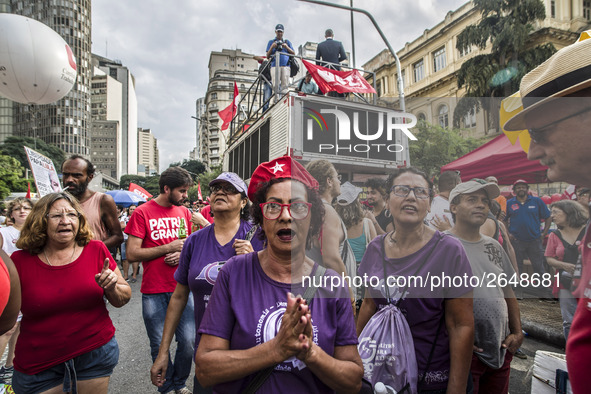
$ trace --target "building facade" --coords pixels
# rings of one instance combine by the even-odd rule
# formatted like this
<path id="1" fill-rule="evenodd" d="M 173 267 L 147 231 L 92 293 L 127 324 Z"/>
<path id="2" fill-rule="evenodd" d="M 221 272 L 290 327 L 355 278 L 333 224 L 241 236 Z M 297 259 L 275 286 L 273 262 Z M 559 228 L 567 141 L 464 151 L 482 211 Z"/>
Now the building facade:
<path id="1" fill-rule="evenodd" d="M 211 52 L 209 62 L 209 81 L 204 103 L 206 112 L 200 116 L 196 116 L 200 121 L 198 136 L 198 144 L 200 152 L 200 160 L 208 167 L 221 165 L 226 148 L 230 129 L 220 131 L 223 123 L 218 114 L 219 111 L 224 109 L 231 104 L 234 98 L 234 82 L 238 86 L 241 98 L 245 98 L 249 89 L 258 76 L 258 62 L 253 59 L 253 55 L 245 53 L 238 49 L 232 50 L 224 49 L 220 52 Z M 242 108 L 238 109 L 238 120 L 245 120 L 244 113 L 247 104 L 242 104 Z M 255 98 L 247 97 L 245 102 Z"/>
<path id="2" fill-rule="evenodd" d="M 200 160 L 201 156 L 200 141 L 200 130 L 202 122 L 202 118 L 206 112 L 206 108 L 205 97 L 200 97 L 202 98 L 197 99 L 195 103 L 195 114 L 194 118 L 196 121 L 196 144 L 193 150 L 189 154 L 190 160 Z"/>
<path id="3" fill-rule="evenodd" d="M 457 85 L 457 73 L 464 61 L 480 54 L 489 53 L 491 49 L 490 41 L 485 50 L 474 47 L 461 51 L 456 49 L 457 37 L 467 26 L 477 24 L 482 16 L 474 7 L 471 1 L 452 11 L 448 12 L 445 19 L 431 29 L 426 29 L 422 35 L 397 52 L 401 65 L 401 71 L 406 99 L 406 111 L 412 113 L 419 118 L 446 128 L 452 126 L 454 110 L 459 99 L 465 95 L 465 88 L 459 89 Z M 591 19 L 591 0 L 575 0 L 567 2 L 551 0 L 543 0 L 546 7 L 546 18 L 534 25 L 534 31 L 530 36 L 530 45 L 538 45 L 544 43 L 552 43 L 557 50 L 576 41 L 580 32 L 589 28 Z M 393 56 L 386 49 L 364 64 L 362 68 L 376 73 L 376 88 L 381 105 L 399 109 L 399 88 L 397 84 L 398 73 Z M 459 124 L 466 134 L 474 137 L 495 136 L 500 132 L 500 126 L 487 124 L 483 110 L 471 115 L 466 115 Z"/>
<path id="4" fill-rule="evenodd" d="M 45 24 L 57 32 L 68 44 L 71 48 L 75 57 L 78 71 L 75 85 L 66 96 L 54 104 L 42 105 L 30 105 L 13 103 L 13 135 L 36 137 L 60 148 L 68 154 L 80 154 L 90 159 L 90 93 L 92 72 L 91 63 L 91 0 L 62 0 L 58 1 L 38 0 L 32 1 L 10 0 L 10 12 L 32 18 Z"/>
<path id="5" fill-rule="evenodd" d="M 138 139 L 137 143 L 138 149 L 137 155 L 138 159 L 138 175 L 148 176 L 157 175 L 159 172 L 159 153 L 157 145 L 157 140 L 152 134 L 150 129 L 144 129 L 138 128 L 137 133 Z M 143 173 L 139 170 L 143 170 Z"/>

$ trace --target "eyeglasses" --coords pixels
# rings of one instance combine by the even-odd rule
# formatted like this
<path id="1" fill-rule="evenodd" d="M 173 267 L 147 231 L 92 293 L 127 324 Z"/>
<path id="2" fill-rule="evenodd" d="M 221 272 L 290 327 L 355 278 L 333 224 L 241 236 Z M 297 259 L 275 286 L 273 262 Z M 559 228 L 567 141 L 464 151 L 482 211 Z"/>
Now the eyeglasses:
<path id="1" fill-rule="evenodd" d="M 312 205 L 311 203 L 303 202 L 295 202 L 288 204 L 282 204 L 275 202 L 268 202 L 264 203 L 261 203 L 260 206 L 264 217 L 268 220 L 275 220 L 280 217 L 283 211 L 284 207 L 287 207 L 289 215 L 296 220 L 302 220 L 307 218 L 310 212 Z"/>
<path id="2" fill-rule="evenodd" d="M 529 134 L 532 141 L 539 145 L 548 143 L 546 132 L 551 131 L 551 127 L 556 125 L 569 119 L 577 116 L 591 110 L 591 107 L 588 107 L 571 115 L 555 121 L 547 125 L 537 129 L 528 129 Z"/>
<path id="3" fill-rule="evenodd" d="M 76 212 L 68 212 L 66 213 L 49 213 L 46 215 L 49 220 L 55 221 L 59 221 L 63 218 L 64 218 L 70 221 L 75 221 L 79 219 L 80 214 Z"/>
<path id="4" fill-rule="evenodd" d="M 429 188 L 419 187 L 411 187 L 407 185 L 393 185 L 390 191 L 393 192 L 396 196 L 403 197 L 407 197 L 412 190 L 416 198 L 421 199 L 425 199 L 429 198 L 430 190 Z"/>
<path id="5" fill-rule="evenodd" d="M 217 184 L 210 187 L 211 194 L 212 193 L 218 193 L 222 191 L 227 194 L 238 194 L 239 192 L 235 187 L 230 184 L 220 185 L 221 184 Z"/>

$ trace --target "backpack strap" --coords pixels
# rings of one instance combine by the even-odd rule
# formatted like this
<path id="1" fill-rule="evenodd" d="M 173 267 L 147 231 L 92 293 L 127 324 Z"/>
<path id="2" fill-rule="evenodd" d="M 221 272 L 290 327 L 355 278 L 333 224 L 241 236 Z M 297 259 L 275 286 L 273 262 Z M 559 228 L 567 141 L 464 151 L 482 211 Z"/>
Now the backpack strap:
<path id="1" fill-rule="evenodd" d="M 260 370 L 242 393 L 243 394 L 255 394 L 257 391 L 269 377 L 272 373 L 276 365 Z M 323 277 L 326 271 L 326 268 L 318 264 L 317 263 L 317 268 L 313 276 L 311 284 L 317 283 L 321 283 L 319 279 Z M 305 291 L 303 297 L 307 302 L 309 305 L 319 287 L 313 286 L 309 286 Z"/>

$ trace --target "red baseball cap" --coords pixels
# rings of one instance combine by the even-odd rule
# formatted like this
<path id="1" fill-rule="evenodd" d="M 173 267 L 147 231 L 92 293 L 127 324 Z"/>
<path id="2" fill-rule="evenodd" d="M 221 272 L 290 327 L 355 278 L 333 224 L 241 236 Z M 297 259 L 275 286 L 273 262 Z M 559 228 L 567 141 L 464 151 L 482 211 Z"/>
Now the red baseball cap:
<path id="1" fill-rule="evenodd" d="M 315 178 L 299 163 L 289 156 L 283 156 L 276 159 L 260 164 L 253 173 L 248 188 L 248 196 L 252 198 L 259 187 L 261 183 L 267 182 L 273 179 L 279 179 L 284 178 L 296 180 L 302 183 L 310 189 L 318 190 L 319 185 Z"/>
<path id="2" fill-rule="evenodd" d="M 514 189 L 517 184 L 523 184 L 528 185 L 528 182 L 522 179 L 519 179 L 517 180 L 513 183 L 512 188 Z"/>

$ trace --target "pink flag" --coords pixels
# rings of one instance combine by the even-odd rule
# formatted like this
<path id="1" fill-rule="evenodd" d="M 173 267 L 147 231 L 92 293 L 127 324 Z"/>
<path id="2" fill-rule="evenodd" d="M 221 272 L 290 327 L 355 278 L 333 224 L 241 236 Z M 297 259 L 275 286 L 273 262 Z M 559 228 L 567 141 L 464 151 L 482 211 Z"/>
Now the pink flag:
<path id="1" fill-rule="evenodd" d="M 343 71 L 339 71 L 315 65 L 308 61 L 301 59 L 306 68 L 310 73 L 320 89 L 324 92 L 335 91 L 339 93 L 353 92 L 360 93 L 376 93 L 372 86 L 365 80 L 358 70 Z"/>

